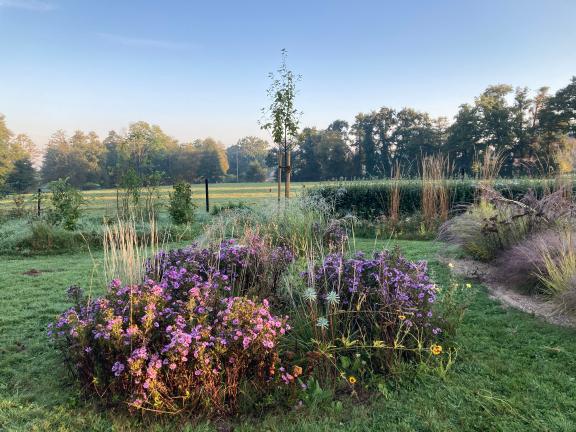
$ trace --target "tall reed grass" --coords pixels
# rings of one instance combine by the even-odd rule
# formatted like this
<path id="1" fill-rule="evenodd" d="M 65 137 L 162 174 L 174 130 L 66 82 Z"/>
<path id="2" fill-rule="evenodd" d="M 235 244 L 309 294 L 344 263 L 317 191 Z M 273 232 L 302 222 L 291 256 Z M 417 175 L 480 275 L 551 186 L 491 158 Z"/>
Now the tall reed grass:
<path id="1" fill-rule="evenodd" d="M 442 222 L 447 221 L 450 209 L 450 196 L 447 181 L 452 175 L 454 166 L 450 162 L 449 157 L 438 154 L 438 155 L 427 156 L 422 159 L 421 171 L 422 191 L 422 215 L 427 229 L 432 229 L 436 224 L 438 220 Z"/>

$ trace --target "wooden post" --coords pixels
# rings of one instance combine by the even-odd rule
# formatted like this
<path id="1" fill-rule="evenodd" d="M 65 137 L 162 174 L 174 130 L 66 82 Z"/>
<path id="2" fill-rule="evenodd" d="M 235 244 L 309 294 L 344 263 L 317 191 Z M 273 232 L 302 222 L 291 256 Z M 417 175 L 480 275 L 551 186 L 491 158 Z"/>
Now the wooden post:
<path id="1" fill-rule="evenodd" d="M 208 180 L 209 179 L 205 178 L 205 196 L 206 208 L 206 212 L 209 213 L 209 193 Z"/>
<path id="2" fill-rule="evenodd" d="M 37 216 L 40 217 L 41 215 L 41 195 L 42 191 L 41 188 L 38 188 L 37 205 Z"/>
<path id="3" fill-rule="evenodd" d="M 278 183 L 278 202 L 280 202 L 281 198 L 281 193 L 282 173 L 282 161 L 283 161 L 281 149 L 279 149 L 278 156 L 278 173 L 277 177 Z"/>
<path id="4" fill-rule="evenodd" d="M 291 171 L 291 155 L 289 150 L 287 149 L 285 154 L 286 160 L 286 164 L 285 169 L 286 173 L 285 175 L 286 179 L 285 188 L 285 195 L 286 199 L 290 199 L 290 193 Z"/>

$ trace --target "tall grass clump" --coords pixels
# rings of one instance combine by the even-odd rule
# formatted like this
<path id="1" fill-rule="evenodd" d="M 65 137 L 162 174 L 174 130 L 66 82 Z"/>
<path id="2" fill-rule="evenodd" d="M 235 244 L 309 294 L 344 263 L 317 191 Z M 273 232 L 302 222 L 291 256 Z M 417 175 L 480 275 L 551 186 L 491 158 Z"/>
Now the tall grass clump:
<path id="1" fill-rule="evenodd" d="M 482 189 L 482 199 L 476 204 L 470 206 L 466 212 L 451 219 L 442 225 L 439 231 L 439 239 L 459 245 L 474 258 L 486 261 L 492 260 L 502 251 L 508 249 L 522 241 L 532 233 L 538 232 L 552 227 L 556 224 L 569 223 L 572 217 L 572 205 L 570 201 L 566 201 L 560 191 L 546 195 L 540 199 L 532 193 L 527 194 L 519 201 L 506 198 L 500 193 L 491 188 L 487 187 Z"/>
<path id="2" fill-rule="evenodd" d="M 427 229 L 431 229 L 439 222 L 447 221 L 450 208 L 450 202 L 449 189 L 447 185 L 447 179 L 451 177 L 453 170 L 453 165 L 450 164 L 449 158 L 442 155 L 433 155 L 422 158 L 421 172 L 422 188 L 422 203 L 421 205 L 423 218 Z"/>
<path id="3" fill-rule="evenodd" d="M 537 274 L 546 293 L 552 296 L 557 297 L 570 309 L 576 308 L 576 241 L 573 230 L 566 230 L 562 232 L 561 240 L 556 248 L 545 247 L 542 255 L 543 267 Z"/>
<path id="4" fill-rule="evenodd" d="M 400 182 L 402 175 L 400 163 L 396 161 L 392 169 L 391 184 L 391 188 L 389 209 L 389 220 L 393 225 L 397 224 L 400 218 L 400 209 L 401 195 Z"/>
<path id="5" fill-rule="evenodd" d="M 143 237 L 138 235 L 135 220 L 123 220 L 119 219 L 116 223 L 103 226 L 104 274 L 106 280 L 119 279 L 128 284 L 136 284 L 142 282 L 144 277 L 144 264 L 145 260 L 158 251 L 158 235 L 154 218 L 150 218 L 149 232 Z"/>
<path id="6" fill-rule="evenodd" d="M 306 195 L 292 200 L 281 206 L 271 203 L 267 203 L 250 208 L 238 208 L 220 212 L 210 223 L 205 226 L 204 234 L 199 239 L 200 244 L 206 244 L 227 238 L 240 236 L 247 231 L 254 232 L 263 237 L 270 239 L 273 244 L 286 246 L 300 256 L 304 256 L 311 251 L 318 251 L 322 249 L 325 237 L 330 237 L 330 232 L 336 230 L 332 215 L 333 211 L 331 205 L 321 198 Z"/>

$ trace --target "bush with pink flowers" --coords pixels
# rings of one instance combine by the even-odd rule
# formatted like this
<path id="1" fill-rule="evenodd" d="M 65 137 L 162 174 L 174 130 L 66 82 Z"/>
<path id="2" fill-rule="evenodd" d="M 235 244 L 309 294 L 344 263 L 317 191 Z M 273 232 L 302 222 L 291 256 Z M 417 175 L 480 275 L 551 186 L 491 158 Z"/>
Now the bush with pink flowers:
<path id="1" fill-rule="evenodd" d="M 247 297 L 248 293 L 255 294 L 259 281 L 274 281 L 292 259 L 289 251 L 282 248 L 271 248 L 264 261 L 255 262 L 258 245 L 239 245 L 231 240 L 212 248 L 200 249 L 195 247 L 159 254 L 147 264 L 148 278 L 139 285 L 125 285 L 119 280 L 112 281 L 104 297 L 86 301 L 78 287 L 72 287 L 68 292 L 76 305 L 61 315 L 50 331 L 80 381 L 92 393 L 110 401 L 119 399 L 133 408 L 158 412 L 192 411 L 198 413 L 223 414 L 235 410 L 240 387 L 246 383 L 262 390 L 274 384 L 274 372 L 279 358 L 277 350 L 279 339 L 290 328 L 285 317 L 273 316 L 267 300 L 257 296 Z"/>

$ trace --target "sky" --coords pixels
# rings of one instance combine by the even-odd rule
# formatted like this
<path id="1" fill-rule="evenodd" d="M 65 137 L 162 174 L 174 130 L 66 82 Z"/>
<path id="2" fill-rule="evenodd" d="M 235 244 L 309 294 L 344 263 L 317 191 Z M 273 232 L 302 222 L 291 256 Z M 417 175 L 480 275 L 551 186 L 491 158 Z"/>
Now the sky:
<path id="1" fill-rule="evenodd" d="M 545 85 L 555 90 L 566 85 L 576 72 L 576 0 L 518 0 L 304 1 L 64 0 L 0 0 L 0 110 L 13 133 L 26 133 L 41 147 L 57 129 L 95 131 L 104 139 L 109 130 L 124 131 L 130 123 L 141 120 L 160 125 L 165 132 L 183 142 L 211 136 L 230 146 L 246 134 L 270 138 L 258 126 L 261 108 L 267 105 L 268 74 L 281 63 L 280 49 L 288 49 L 288 66 L 302 76 L 296 103 L 303 113 L 300 125 L 323 128 L 337 118 L 352 122 L 356 114 L 388 106 L 399 109 L 407 106 L 452 119 L 461 103 L 472 102 L 488 85 L 503 83 L 535 89 Z"/>

